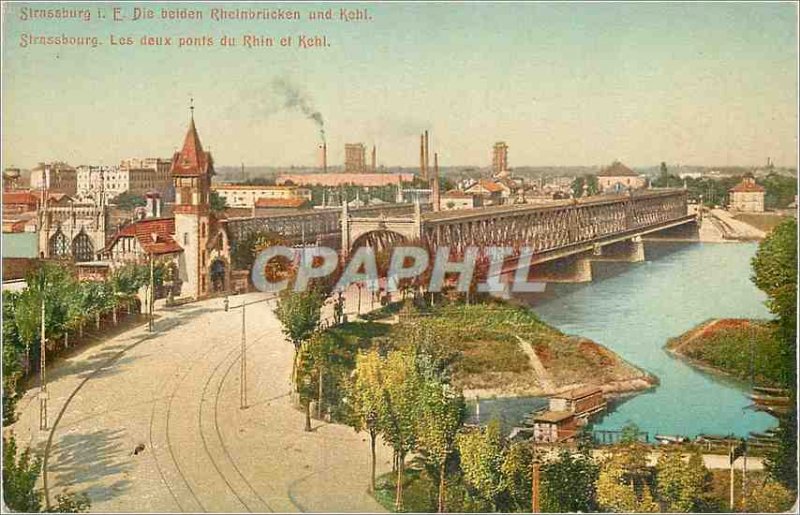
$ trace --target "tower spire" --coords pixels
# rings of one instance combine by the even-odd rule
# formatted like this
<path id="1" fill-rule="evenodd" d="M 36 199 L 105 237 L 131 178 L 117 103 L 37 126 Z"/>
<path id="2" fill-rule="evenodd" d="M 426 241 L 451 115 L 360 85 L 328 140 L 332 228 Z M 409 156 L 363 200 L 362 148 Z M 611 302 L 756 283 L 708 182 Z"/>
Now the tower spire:
<path id="1" fill-rule="evenodd" d="M 193 123 L 193 115 L 194 109 L 193 100 L 193 96 L 190 95 L 190 119 Z"/>

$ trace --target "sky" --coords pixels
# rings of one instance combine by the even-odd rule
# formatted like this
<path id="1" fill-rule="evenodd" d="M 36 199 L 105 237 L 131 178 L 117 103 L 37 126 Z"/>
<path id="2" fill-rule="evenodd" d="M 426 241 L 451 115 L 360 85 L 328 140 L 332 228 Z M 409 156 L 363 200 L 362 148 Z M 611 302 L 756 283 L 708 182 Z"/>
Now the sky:
<path id="1" fill-rule="evenodd" d="M 411 167 L 419 163 L 419 133 L 427 128 L 442 165 L 489 166 L 494 141 L 508 143 L 510 166 L 603 165 L 618 159 L 633 167 L 661 163 L 716 166 L 764 164 L 768 156 L 778 166 L 794 166 L 797 160 L 797 4 L 793 3 L 373 3 L 280 4 L 252 3 L 64 3 L 48 4 L 6 3 L 3 19 L 2 90 L 3 124 L 3 166 L 31 167 L 40 161 L 63 160 L 73 164 L 114 164 L 127 157 L 170 156 L 183 141 L 192 97 L 196 124 L 204 145 L 210 148 L 218 165 L 314 166 L 319 163 L 320 126 L 308 116 L 318 112 L 323 122 L 331 165 L 343 163 L 345 142 L 376 144 L 378 165 Z M 211 20 L 212 8 L 300 10 L 301 20 Z M 97 36 L 99 46 L 21 45 L 27 36 Z M 25 19 L 25 9 L 90 9 L 92 19 Z M 308 12 L 331 10 L 336 19 L 340 9 L 367 9 L 368 21 L 308 20 Z M 201 9 L 203 20 L 162 20 L 161 8 Z M 176 47 L 179 37 L 212 36 L 214 47 Z M 244 35 L 272 36 L 276 47 L 243 48 Z M 299 36 L 325 35 L 330 46 L 301 49 L 296 45 Z M 141 36 L 172 36 L 172 46 L 151 47 L 138 44 Z M 155 19 L 131 20 L 136 7 L 153 9 Z M 223 34 L 237 41 L 236 48 L 218 45 Z M 136 45 L 111 45 L 112 36 L 117 42 L 131 36 Z M 278 45 L 284 35 L 293 37 L 291 48 Z M 113 21 L 114 6 L 126 19 Z"/>

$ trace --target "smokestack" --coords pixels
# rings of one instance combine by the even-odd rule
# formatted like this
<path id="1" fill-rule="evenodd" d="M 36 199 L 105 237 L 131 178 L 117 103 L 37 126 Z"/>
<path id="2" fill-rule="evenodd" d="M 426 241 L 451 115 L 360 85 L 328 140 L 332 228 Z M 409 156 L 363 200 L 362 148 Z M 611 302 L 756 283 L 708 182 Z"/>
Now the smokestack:
<path id="1" fill-rule="evenodd" d="M 420 133 L 420 178 L 426 178 L 425 165 L 425 145 L 424 134 Z"/>
<path id="2" fill-rule="evenodd" d="M 425 130 L 424 135 L 425 139 L 424 146 L 425 173 L 425 179 L 428 179 L 429 173 L 429 162 L 430 164 L 429 155 L 429 137 L 428 132 L 429 131 Z"/>
<path id="3" fill-rule="evenodd" d="M 376 171 L 376 147 L 374 144 L 372 148 L 371 159 L 371 164 L 372 172 L 375 173 Z"/>
<path id="4" fill-rule="evenodd" d="M 323 142 L 323 143 L 321 147 L 321 165 L 323 172 L 323 173 L 327 173 L 327 147 L 326 142 Z"/>
<path id="5" fill-rule="evenodd" d="M 434 212 L 440 211 L 440 191 L 439 178 L 438 157 L 438 153 L 434 153 L 434 174 L 432 184 L 432 208 Z"/>

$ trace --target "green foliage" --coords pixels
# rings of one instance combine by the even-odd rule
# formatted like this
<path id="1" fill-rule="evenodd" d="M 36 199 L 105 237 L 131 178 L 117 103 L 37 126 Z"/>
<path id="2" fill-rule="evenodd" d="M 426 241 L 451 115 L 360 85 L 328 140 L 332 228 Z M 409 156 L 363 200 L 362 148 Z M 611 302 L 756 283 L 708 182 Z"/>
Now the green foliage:
<path id="1" fill-rule="evenodd" d="M 697 451 L 692 454 L 687 462 L 683 460 L 681 452 L 674 450 L 667 450 L 661 454 L 656 466 L 656 489 L 659 499 L 665 503 L 668 512 L 696 512 L 702 505 L 703 494 L 709 482 L 709 474 L 703 463 L 701 454 Z"/>
<path id="2" fill-rule="evenodd" d="M 756 486 L 749 494 L 747 498 L 746 511 L 753 513 L 761 513 L 788 512 L 791 508 L 796 499 L 796 492 L 777 482 L 768 480 L 762 484 Z"/>
<path id="3" fill-rule="evenodd" d="M 767 177 L 758 181 L 766 190 L 764 202 L 766 209 L 786 209 L 794 200 L 795 195 L 797 195 L 797 183 L 796 178 L 784 176 L 774 173 L 770 173 Z"/>
<path id="4" fill-rule="evenodd" d="M 489 505 L 493 510 L 497 508 L 498 502 L 506 486 L 501 468 L 503 463 L 503 445 L 499 422 L 494 420 L 484 428 L 463 432 L 458 435 L 457 442 L 464 479 L 472 493 Z"/>
<path id="5" fill-rule="evenodd" d="M 797 415 L 795 407 L 789 413 L 781 417 L 776 436 L 779 441 L 778 447 L 773 451 L 768 452 L 765 462 L 765 469 L 771 478 L 792 491 L 796 492 L 798 487 L 797 462 Z"/>
<path id="6" fill-rule="evenodd" d="M 782 382 L 785 387 L 794 389 L 796 385 L 796 343 L 797 329 L 796 324 L 797 302 L 797 221 L 793 218 L 788 218 L 780 224 L 760 243 L 758 251 L 752 261 L 753 275 L 752 279 L 756 286 L 768 295 L 767 305 L 771 312 L 777 316 L 781 329 L 783 377 Z"/>
<path id="7" fill-rule="evenodd" d="M 217 191 L 212 190 L 209 196 L 209 207 L 211 212 L 217 214 L 224 212 L 227 207 L 226 199 L 220 195 Z"/>
<path id="8" fill-rule="evenodd" d="M 113 198 L 110 203 L 114 204 L 119 208 L 125 210 L 132 210 L 138 207 L 142 207 L 146 205 L 146 201 L 144 197 L 132 193 L 128 191 L 125 191 Z"/>
<path id="9" fill-rule="evenodd" d="M 302 344 L 318 329 L 321 315 L 321 309 L 325 299 L 318 292 L 311 290 L 300 292 L 295 292 L 290 289 L 284 289 L 281 293 L 274 313 L 282 325 L 283 334 L 289 339 L 297 353 Z"/>
<path id="10" fill-rule="evenodd" d="M 578 198 L 585 196 L 591 196 L 599 193 L 599 184 L 596 175 L 582 175 L 575 178 L 571 184 L 571 186 L 573 197 Z"/>
<path id="11" fill-rule="evenodd" d="M 231 252 L 231 258 L 234 268 L 240 270 L 247 270 L 251 269 L 255 261 L 256 256 L 259 251 L 270 246 L 280 245 L 285 243 L 285 239 L 280 235 L 276 233 L 268 231 L 260 231 L 249 234 L 236 243 Z"/>
<path id="12" fill-rule="evenodd" d="M 503 454 L 503 461 L 501 466 L 503 494 L 500 498 L 500 505 L 497 507 L 503 511 L 516 511 L 527 512 L 531 510 L 532 470 L 532 452 L 531 445 L 526 442 L 506 443 Z"/>
<path id="13" fill-rule="evenodd" d="M 557 459 L 545 463 L 541 469 L 541 507 L 544 512 L 588 512 L 597 511 L 596 491 L 595 486 L 599 473 L 599 468 L 590 456 L 580 453 L 573 453 L 567 450 L 562 450 Z"/>
<path id="14" fill-rule="evenodd" d="M 651 186 L 659 188 L 677 188 L 683 186 L 684 182 L 680 177 L 669 173 L 668 168 L 665 162 L 661 162 L 659 176 L 651 182 Z"/>
<path id="15" fill-rule="evenodd" d="M 748 381 L 752 378 L 756 384 L 767 385 L 783 384 L 785 372 L 783 350 L 784 346 L 781 341 L 777 324 L 773 323 L 760 323 L 747 321 L 736 325 L 727 326 L 719 324 L 709 331 L 694 338 L 681 347 L 681 353 L 691 358 L 744 380 Z"/>
<path id="16" fill-rule="evenodd" d="M 18 454 L 18 449 L 15 437 L 12 433 L 8 438 L 3 437 L 3 494 L 6 505 L 13 510 L 21 512 L 39 512 L 41 508 L 42 494 L 35 487 L 41 468 L 41 458 L 35 455 L 27 448 Z"/>

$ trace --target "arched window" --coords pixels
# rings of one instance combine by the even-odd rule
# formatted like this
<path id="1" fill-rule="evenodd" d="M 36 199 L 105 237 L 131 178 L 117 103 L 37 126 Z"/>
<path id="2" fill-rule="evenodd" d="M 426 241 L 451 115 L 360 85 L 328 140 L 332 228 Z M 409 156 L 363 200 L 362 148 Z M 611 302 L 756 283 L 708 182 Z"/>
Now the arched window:
<path id="1" fill-rule="evenodd" d="M 59 227 L 49 240 L 49 254 L 53 257 L 66 257 L 68 254 L 68 241 L 66 237 L 63 233 Z"/>
<path id="2" fill-rule="evenodd" d="M 72 253 L 74 260 L 78 262 L 91 261 L 94 257 L 94 251 L 93 244 L 90 238 L 82 228 L 80 232 L 75 238 L 72 243 Z"/>

